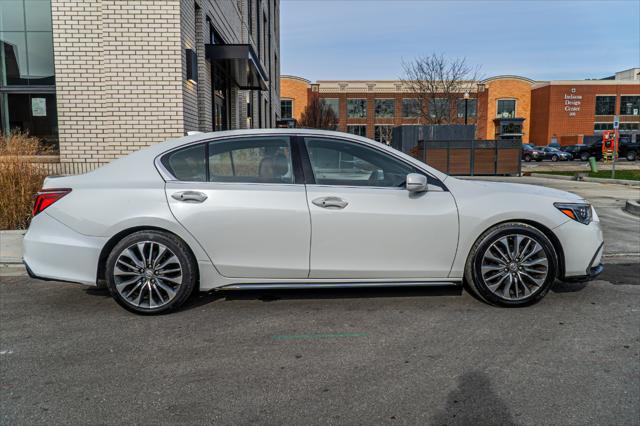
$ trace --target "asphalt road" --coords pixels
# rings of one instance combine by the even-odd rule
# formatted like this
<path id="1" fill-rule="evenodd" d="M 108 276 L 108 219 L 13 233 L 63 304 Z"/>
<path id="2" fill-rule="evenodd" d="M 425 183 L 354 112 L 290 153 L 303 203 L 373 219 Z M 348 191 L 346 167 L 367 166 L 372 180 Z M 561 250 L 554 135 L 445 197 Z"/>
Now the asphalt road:
<path id="1" fill-rule="evenodd" d="M 482 304 L 465 292 L 444 288 L 417 289 L 232 292 L 199 295 L 183 310 L 168 316 L 140 317 L 123 310 L 103 292 L 72 284 L 33 281 L 24 276 L 0 276 L 0 424 L 308 424 L 532 424 L 575 425 L 594 424 L 637 425 L 640 420 L 640 264 L 632 251 L 640 249 L 640 220 L 617 210 L 621 193 L 609 188 L 605 195 L 594 186 L 582 185 L 576 192 L 585 191 L 600 208 L 608 248 L 608 265 L 599 280 L 584 284 L 558 283 L 541 303 L 525 309 L 499 309 Z"/>

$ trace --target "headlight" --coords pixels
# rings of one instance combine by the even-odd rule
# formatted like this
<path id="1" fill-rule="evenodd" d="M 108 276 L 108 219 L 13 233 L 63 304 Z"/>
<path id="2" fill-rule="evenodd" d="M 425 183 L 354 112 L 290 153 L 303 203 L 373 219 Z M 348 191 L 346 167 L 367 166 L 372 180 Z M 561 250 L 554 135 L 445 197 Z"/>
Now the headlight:
<path id="1" fill-rule="evenodd" d="M 586 225 L 588 225 L 592 220 L 592 209 L 590 204 L 586 203 L 554 203 L 554 206 L 560 210 L 564 214 L 570 218 Z"/>

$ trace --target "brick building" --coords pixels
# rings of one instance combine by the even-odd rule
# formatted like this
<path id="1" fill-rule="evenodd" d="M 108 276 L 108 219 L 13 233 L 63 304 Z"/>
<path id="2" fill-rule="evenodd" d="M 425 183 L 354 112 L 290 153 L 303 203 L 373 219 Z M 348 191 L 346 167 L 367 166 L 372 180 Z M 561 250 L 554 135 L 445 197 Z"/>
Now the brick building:
<path id="1" fill-rule="evenodd" d="M 620 134 L 628 140 L 638 139 L 640 114 L 640 69 L 636 68 L 617 73 L 613 76 L 600 80 L 555 81 L 538 82 L 521 76 L 507 75 L 491 77 L 475 83 L 467 101 L 467 123 L 476 125 L 476 139 L 515 139 L 538 145 L 545 145 L 555 141 L 566 144 L 583 142 L 584 136 L 599 135 L 602 131 L 613 128 L 614 115 L 619 115 L 621 121 Z M 392 126 L 422 123 L 416 108 L 416 95 L 412 93 L 399 81 L 329 81 L 323 80 L 312 83 L 298 77 L 283 76 L 282 97 L 288 105 L 294 105 L 292 117 L 296 120 L 311 96 L 318 96 L 333 108 L 339 117 L 338 130 L 361 135 L 383 142 L 388 142 Z M 449 102 L 456 123 L 464 123 L 464 97 L 462 92 L 455 102 Z"/>
<path id="2" fill-rule="evenodd" d="M 151 144 L 192 131 L 206 131 L 254 127 L 273 127 L 280 114 L 279 89 L 279 0 L 242 0 L 221 2 L 208 0 L 43 0 L 39 1 L 5 0 L 0 3 L 0 26 L 0 120 L 4 134 L 17 128 L 38 136 L 59 152 L 59 161 L 101 164 Z"/>

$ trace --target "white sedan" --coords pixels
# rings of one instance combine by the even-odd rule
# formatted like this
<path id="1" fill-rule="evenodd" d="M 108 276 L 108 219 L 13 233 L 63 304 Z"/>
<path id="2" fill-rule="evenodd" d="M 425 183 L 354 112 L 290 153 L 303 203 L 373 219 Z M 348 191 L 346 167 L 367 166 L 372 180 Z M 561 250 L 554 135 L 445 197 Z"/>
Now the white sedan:
<path id="1" fill-rule="evenodd" d="M 197 290 L 444 285 L 462 285 L 465 281 L 479 299 L 498 306 L 524 306 L 540 300 L 556 280 L 587 280 L 602 272 L 603 235 L 595 210 L 583 199 L 571 193 L 534 186 L 461 180 L 448 176 L 403 153 L 365 138 L 336 132 L 296 129 L 276 129 L 220 132 L 194 135 L 153 145 L 84 175 L 47 178 L 36 198 L 31 225 L 24 239 L 24 262 L 31 277 L 108 287 L 116 302 L 135 313 L 159 313 L 177 309 Z"/>

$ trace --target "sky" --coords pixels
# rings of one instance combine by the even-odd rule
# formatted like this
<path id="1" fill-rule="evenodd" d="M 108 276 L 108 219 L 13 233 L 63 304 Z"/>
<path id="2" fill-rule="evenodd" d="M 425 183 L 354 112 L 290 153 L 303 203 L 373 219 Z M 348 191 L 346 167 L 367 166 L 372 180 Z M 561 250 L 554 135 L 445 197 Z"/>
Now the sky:
<path id="1" fill-rule="evenodd" d="M 442 54 L 450 58 L 465 58 L 470 65 L 480 67 L 481 77 L 509 74 L 521 75 L 536 80 L 551 80 L 601 78 L 612 75 L 617 71 L 640 66 L 640 0 L 612 0 L 608 1 L 578 0 L 378 0 L 281 0 L 281 73 L 298 76 L 311 80 L 393 80 L 402 76 L 402 62 L 433 53 Z"/>

